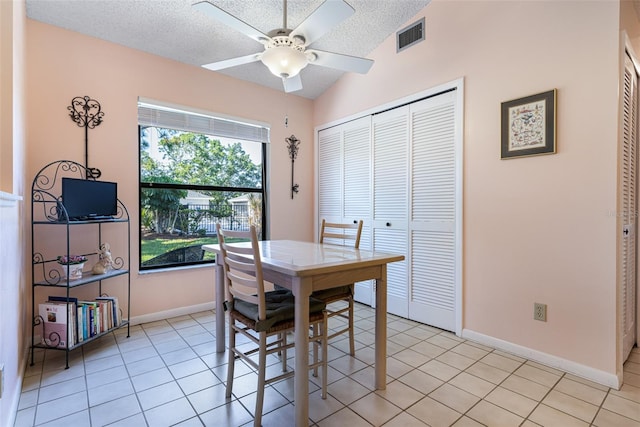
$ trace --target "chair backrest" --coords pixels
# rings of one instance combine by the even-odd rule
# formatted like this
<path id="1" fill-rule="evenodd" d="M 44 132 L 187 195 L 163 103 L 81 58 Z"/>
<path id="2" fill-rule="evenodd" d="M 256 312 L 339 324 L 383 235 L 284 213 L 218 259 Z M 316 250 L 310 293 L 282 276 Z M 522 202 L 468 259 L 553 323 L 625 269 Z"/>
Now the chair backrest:
<path id="1" fill-rule="evenodd" d="M 354 248 L 358 249 L 363 225 L 363 221 L 362 220 L 352 223 L 330 223 L 323 219 L 322 221 L 319 239 L 319 243 L 334 243 L 332 242 L 325 242 L 325 239 L 337 239 L 342 240 L 343 244 L 346 245 L 347 241 L 352 241 Z"/>
<path id="2" fill-rule="evenodd" d="M 259 320 L 266 319 L 265 294 L 261 258 L 255 226 L 251 226 L 249 231 L 241 231 L 223 230 L 217 222 L 216 229 L 224 265 L 226 291 L 234 298 L 258 305 Z M 240 239 L 251 241 L 251 247 L 245 245 L 241 247 L 231 242 L 227 242 L 227 239 Z"/>

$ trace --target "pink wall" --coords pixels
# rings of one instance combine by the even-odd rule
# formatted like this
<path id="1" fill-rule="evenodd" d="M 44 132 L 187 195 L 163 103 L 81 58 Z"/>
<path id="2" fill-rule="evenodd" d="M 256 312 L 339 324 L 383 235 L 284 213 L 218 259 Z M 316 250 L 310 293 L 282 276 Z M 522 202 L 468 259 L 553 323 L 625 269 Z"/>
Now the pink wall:
<path id="1" fill-rule="evenodd" d="M 615 2 L 539 2 L 433 1 L 413 20 L 426 16 L 426 41 L 396 55 L 393 37 L 387 40 L 369 56 L 377 62 L 366 76 L 348 74 L 315 102 L 313 125 L 319 126 L 456 79 L 464 78 L 463 282 L 463 329 L 469 331 L 614 375 L 619 365 L 616 356 L 616 217 L 608 213 L 616 211 L 619 48 L 619 5 Z M 558 90 L 557 126 L 558 154 L 500 161 L 500 102 L 554 89 Z M 533 320 L 533 302 L 548 303 L 548 321 L 544 323 Z"/>
<path id="2" fill-rule="evenodd" d="M 213 301 L 213 267 L 208 267 L 141 275 L 137 273 L 138 257 L 138 165 L 137 100 L 139 96 L 271 124 L 270 165 L 270 222 L 271 238 L 313 240 L 313 161 L 312 104 L 309 100 L 233 79 L 198 67 L 179 63 L 34 21 L 27 20 L 28 181 L 44 165 L 54 160 L 69 159 L 84 163 L 84 130 L 71 121 L 66 108 L 73 97 L 88 95 L 100 102 L 105 113 L 104 123 L 89 132 L 89 165 L 101 168 L 102 179 L 119 182 L 119 198 L 127 205 L 132 221 L 132 269 L 131 280 L 132 316 L 141 316 Z M 290 161 L 284 139 L 293 133 L 302 141 L 296 165 L 296 178 L 301 190 L 293 201 L 290 197 Z M 289 116 L 289 128 L 284 128 L 285 110 Z"/>

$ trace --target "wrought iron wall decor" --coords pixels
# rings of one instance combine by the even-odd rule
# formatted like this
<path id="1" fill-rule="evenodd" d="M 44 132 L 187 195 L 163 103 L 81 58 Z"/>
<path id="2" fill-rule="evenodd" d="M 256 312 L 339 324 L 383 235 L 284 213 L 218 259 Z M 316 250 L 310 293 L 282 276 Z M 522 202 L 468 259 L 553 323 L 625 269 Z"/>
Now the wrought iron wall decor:
<path id="1" fill-rule="evenodd" d="M 98 179 L 101 175 L 101 171 L 96 168 L 90 168 L 88 162 L 88 129 L 92 129 L 98 126 L 102 123 L 104 114 L 101 109 L 101 105 L 97 100 L 93 99 L 88 96 L 82 97 L 74 97 L 71 102 L 71 105 L 67 107 L 71 119 L 80 127 L 84 127 L 85 131 L 85 166 L 87 170 L 87 179 Z"/>
<path id="2" fill-rule="evenodd" d="M 299 147 L 301 141 L 293 135 L 285 139 L 287 143 L 287 147 L 289 152 L 289 156 L 291 159 L 291 198 L 294 199 L 294 193 L 299 193 L 299 185 L 294 183 L 294 162 L 297 156 Z"/>

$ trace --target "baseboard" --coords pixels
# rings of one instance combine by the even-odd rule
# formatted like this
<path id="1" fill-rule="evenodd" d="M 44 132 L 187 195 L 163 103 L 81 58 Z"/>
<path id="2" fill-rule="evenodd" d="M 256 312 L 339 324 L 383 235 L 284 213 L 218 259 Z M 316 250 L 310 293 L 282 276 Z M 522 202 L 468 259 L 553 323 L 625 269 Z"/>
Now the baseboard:
<path id="1" fill-rule="evenodd" d="M 622 378 L 617 375 L 596 369 L 568 360 L 542 352 L 482 334 L 465 328 L 462 333 L 463 338 L 525 358 L 539 363 L 574 375 L 614 389 L 619 389 L 622 384 Z"/>
<path id="2" fill-rule="evenodd" d="M 157 312 L 136 316 L 132 316 L 130 320 L 130 324 L 133 325 L 152 322 L 195 313 L 215 309 L 215 302 L 208 302 L 205 303 Z"/>
<path id="3" fill-rule="evenodd" d="M 11 403 L 9 409 L 8 419 L 4 421 L 6 421 L 8 426 L 14 426 L 17 416 L 24 378 L 24 375 L 27 369 L 27 365 L 30 361 L 30 347 L 31 346 L 27 345 L 23 359 L 18 374 L 16 381 L 17 385 L 11 396 Z M 2 399 L 9 398 L 3 394 Z M 24 342 L 30 342 L 30 336 L 28 341 Z"/>

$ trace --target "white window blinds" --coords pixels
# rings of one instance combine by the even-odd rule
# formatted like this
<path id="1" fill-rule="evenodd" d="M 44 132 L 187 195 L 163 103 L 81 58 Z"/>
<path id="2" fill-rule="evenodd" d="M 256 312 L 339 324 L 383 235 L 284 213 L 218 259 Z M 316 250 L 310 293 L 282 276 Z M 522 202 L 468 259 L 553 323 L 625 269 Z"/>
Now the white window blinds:
<path id="1" fill-rule="evenodd" d="M 173 129 L 215 136 L 232 138 L 263 143 L 269 143 L 269 127 L 263 124 L 253 123 L 239 119 L 225 118 L 180 108 L 147 101 L 139 100 L 138 105 L 138 125 Z"/>

